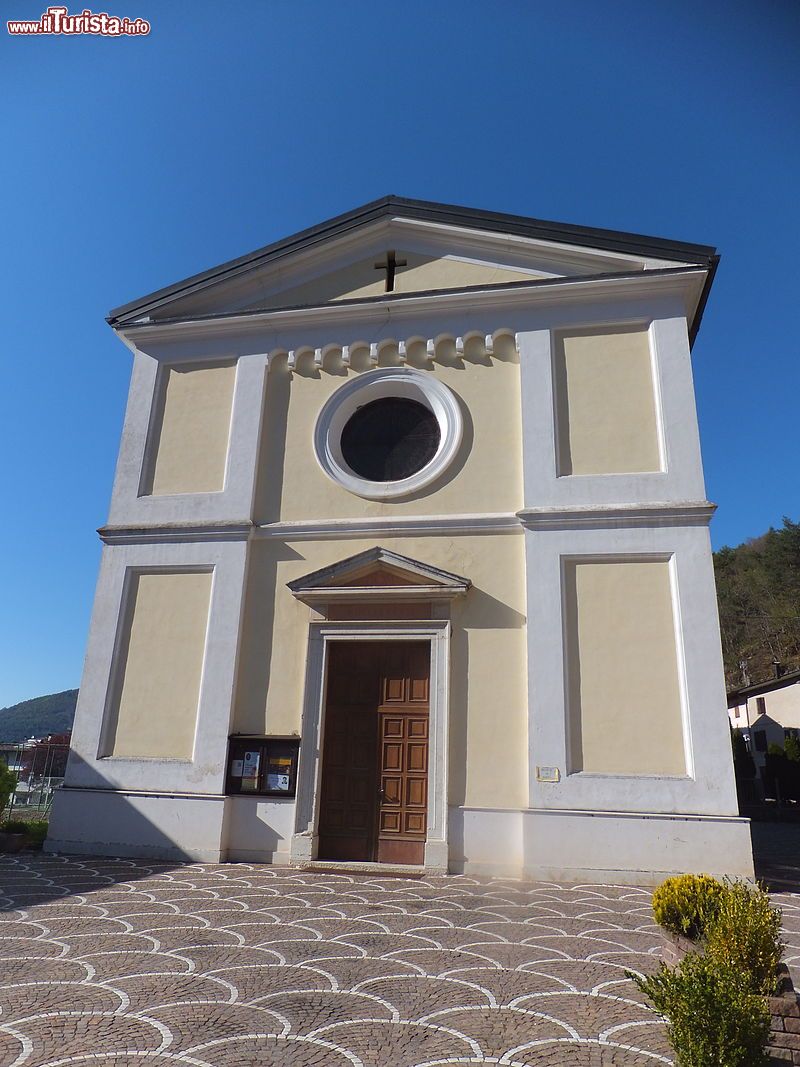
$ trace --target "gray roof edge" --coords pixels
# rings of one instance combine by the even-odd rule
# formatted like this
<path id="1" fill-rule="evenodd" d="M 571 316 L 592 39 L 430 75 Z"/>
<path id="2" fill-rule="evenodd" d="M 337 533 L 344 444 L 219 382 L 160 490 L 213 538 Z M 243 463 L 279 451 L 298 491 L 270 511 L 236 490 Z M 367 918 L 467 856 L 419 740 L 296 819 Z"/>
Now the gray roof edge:
<path id="1" fill-rule="evenodd" d="M 731 690 L 727 694 L 728 706 L 732 707 L 749 697 L 756 696 L 783 688 L 793 684 L 800 683 L 800 670 L 795 670 L 786 673 L 779 678 L 773 678 L 768 680 Z"/>
<path id="2" fill-rule="evenodd" d="M 223 263 L 115 308 L 108 314 L 107 321 L 114 327 L 170 300 L 201 289 L 214 282 L 246 273 L 265 263 L 339 235 L 366 224 L 401 212 L 408 217 L 419 220 L 479 229 L 637 255 L 645 255 L 704 265 L 710 268 L 717 258 L 714 246 L 694 244 L 612 230 L 594 228 L 388 195 L 288 236 L 245 255 Z"/>

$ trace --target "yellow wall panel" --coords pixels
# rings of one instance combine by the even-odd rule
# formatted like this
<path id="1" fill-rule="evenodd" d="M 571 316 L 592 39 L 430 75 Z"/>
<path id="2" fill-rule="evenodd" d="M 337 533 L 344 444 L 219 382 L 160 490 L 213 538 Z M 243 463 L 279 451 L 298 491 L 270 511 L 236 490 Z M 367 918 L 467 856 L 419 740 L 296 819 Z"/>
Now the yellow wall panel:
<path id="1" fill-rule="evenodd" d="M 554 337 L 554 384 L 556 396 L 558 475 L 596 475 L 622 473 L 655 472 L 661 469 L 652 363 L 647 328 L 616 328 L 605 330 L 562 331 Z"/>
<path id="2" fill-rule="evenodd" d="M 213 574 L 204 572 L 144 572 L 133 577 L 126 604 L 114 697 L 105 747 L 107 755 L 122 757 L 192 759 Z"/>
<path id="3" fill-rule="evenodd" d="M 686 771 L 680 690 L 669 564 L 661 561 L 568 562 L 565 569 L 565 598 L 567 645 L 570 771 L 632 775 L 684 775 Z"/>
<path id="4" fill-rule="evenodd" d="M 236 367 L 233 362 L 221 365 L 184 367 L 176 366 L 165 369 L 160 385 L 160 409 L 154 430 L 154 442 L 149 483 L 145 485 L 145 492 L 154 495 L 180 494 L 221 491 L 224 487 Z"/>

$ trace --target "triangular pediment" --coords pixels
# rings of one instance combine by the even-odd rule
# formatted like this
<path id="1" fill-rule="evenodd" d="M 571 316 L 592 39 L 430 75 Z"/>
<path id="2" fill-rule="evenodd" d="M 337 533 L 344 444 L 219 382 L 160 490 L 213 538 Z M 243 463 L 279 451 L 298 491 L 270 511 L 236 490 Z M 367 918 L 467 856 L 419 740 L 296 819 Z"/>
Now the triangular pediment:
<path id="1" fill-rule="evenodd" d="M 451 598 L 465 594 L 472 585 L 468 579 L 378 546 L 303 576 L 288 583 L 288 588 L 296 598 L 308 603 L 344 599 L 376 599 L 409 600 Z"/>
<path id="2" fill-rule="evenodd" d="M 715 249 L 628 234 L 392 197 L 387 197 L 115 309 L 108 320 L 114 325 L 319 305 L 388 296 L 401 298 L 412 294 L 549 281 L 553 279 L 634 272 L 693 264 L 712 265 Z M 390 270 L 388 256 L 396 265 Z"/>
<path id="3" fill-rule="evenodd" d="M 361 587 L 412 586 L 421 584 L 417 575 L 413 576 L 403 570 L 385 563 L 370 564 L 360 573 L 354 573 L 349 571 L 335 579 L 332 584 L 337 587 Z"/>

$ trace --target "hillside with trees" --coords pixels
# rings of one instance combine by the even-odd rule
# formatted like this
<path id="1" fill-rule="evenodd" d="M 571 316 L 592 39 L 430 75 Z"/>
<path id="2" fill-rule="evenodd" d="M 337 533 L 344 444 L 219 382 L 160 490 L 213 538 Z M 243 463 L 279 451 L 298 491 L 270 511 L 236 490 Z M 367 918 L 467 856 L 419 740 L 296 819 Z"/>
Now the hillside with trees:
<path id="1" fill-rule="evenodd" d="M 724 547 L 714 554 L 714 561 L 727 689 L 768 680 L 789 670 L 800 669 L 800 524 L 785 518 L 782 529 L 773 529 L 734 548 Z"/>
<path id="2" fill-rule="evenodd" d="M 78 690 L 74 689 L 27 700 L 12 706 L 0 709 L 0 742 L 20 742 L 32 737 L 41 738 L 53 734 L 63 734 L 71 731 L 75 712 Z"/>

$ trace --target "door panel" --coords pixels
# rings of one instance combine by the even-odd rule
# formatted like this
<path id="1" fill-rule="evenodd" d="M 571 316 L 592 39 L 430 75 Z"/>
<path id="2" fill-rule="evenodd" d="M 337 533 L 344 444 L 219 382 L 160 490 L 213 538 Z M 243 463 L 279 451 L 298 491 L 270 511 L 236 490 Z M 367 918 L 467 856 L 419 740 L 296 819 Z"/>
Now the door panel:
<path id="1" fill-rule="evenodd" d="M 426 828 L 426 814 L 423 812 L 407 812 L 405 818 L 405 830 L 407 834 L 424 835 Z"/>
<path id="2" fill-rule="evenodd" d="M 427 774 L 427 741 L 423 742 L 409 742 L 406 749 L 407 755 L 407 768 L 409 772 L 417 772 Z"/>
<path id="3" fill-rule="evenodd" d="M 400 805 L 402 801 L 403 782 L 402 777 L 390 777 L 385 774 L 383 776 L 383 799 L 386 804 L 395 804 Z"/>
<path id="4" fill-rule="evenodd" d="M 427 800 L 426 793 L 426 783 L 418 778 L 411 778 L 406 780 L 406 805 L 410 808 L 418 808 L 426 805 Z"/>
<path id="5" fill-rule="evenodd" d="M 403 767 L 403 744 L 394 742 L 388 743 L 385 742 L 383 746 L 383 763 L 382 768 L 383 772 L 402 771 Z"/>
<path id="6" fill-rule="evenodd" d="M 408 659 L 408 698 L 410 702 L 428 705 L 429 699 L 430 655 L 430 645 L 414 645 L 409 648 Z"/>

